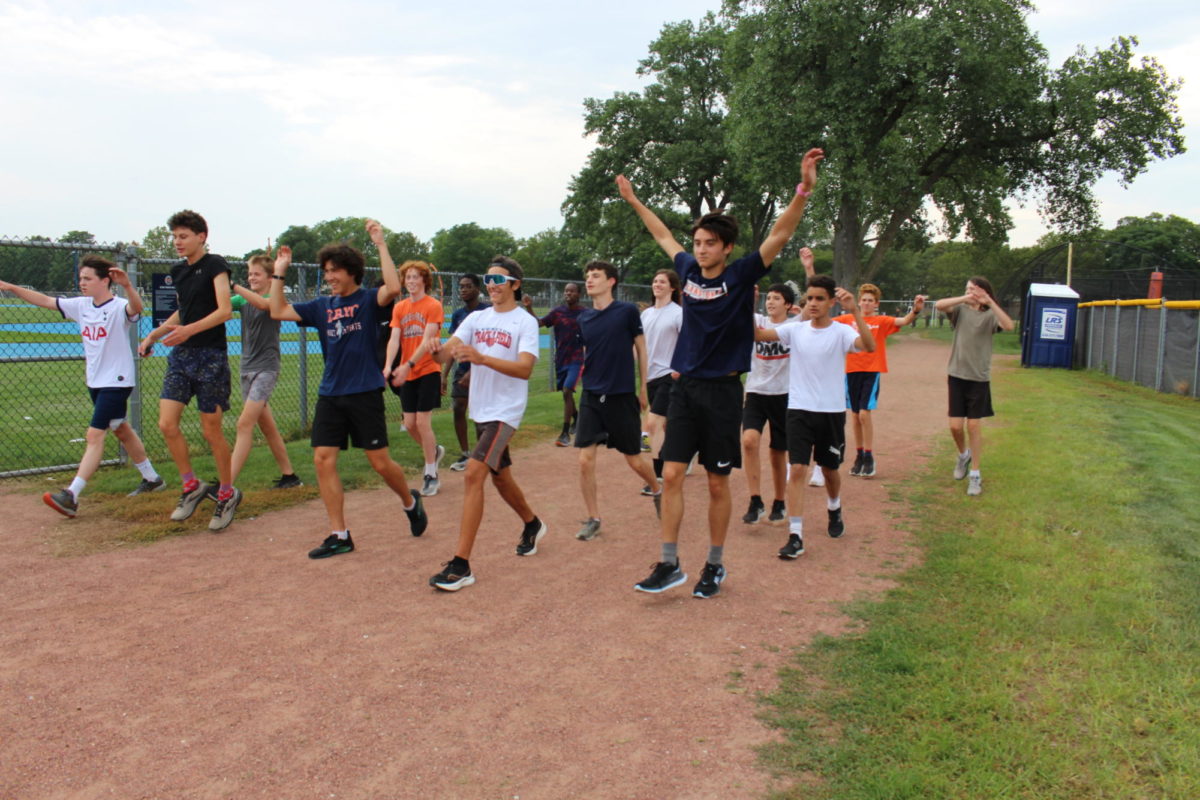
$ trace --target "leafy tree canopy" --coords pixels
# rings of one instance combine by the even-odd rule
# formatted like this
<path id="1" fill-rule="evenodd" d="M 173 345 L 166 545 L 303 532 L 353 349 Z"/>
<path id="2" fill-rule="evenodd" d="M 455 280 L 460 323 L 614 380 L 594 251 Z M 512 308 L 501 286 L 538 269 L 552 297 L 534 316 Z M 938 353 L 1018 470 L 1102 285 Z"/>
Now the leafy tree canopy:
<path id="1" fill-rule="evenodd" d="M 431 257 L 439 270 L 451 272 L 482 272 L 495 254 L 512 256 L 517 249 L 517 242 L 509 230 L 502 228 L 483 228 L 476 223 L 470 222 L 437 231 L 434 235 L 431 247 Z"/>

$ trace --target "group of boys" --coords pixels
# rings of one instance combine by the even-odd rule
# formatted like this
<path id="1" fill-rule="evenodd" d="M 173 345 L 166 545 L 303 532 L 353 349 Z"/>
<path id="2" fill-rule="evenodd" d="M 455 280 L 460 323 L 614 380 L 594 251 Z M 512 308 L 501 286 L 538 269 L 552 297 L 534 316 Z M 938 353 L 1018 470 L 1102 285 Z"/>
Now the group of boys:
<path id="1" fill-rule="evenodd" d="M 469 560 L 483 512 L 486 477 L 523 523 L 516 555 L 533 555 L 548 529 L 529 505 L 511 470 L 509 444 L 526 410 L 529 378 L 538 355 L 538 326 L 554 326 L 559 337 L 558 386 L 564 393 L 563 445 L 574 431 L 587 517 L 576 538 L 593 539 L 601 529 L 595 472 L 599 445 L 618 450 L 647 487 L 661 521 L 661 557 L 636 590 L 660 593 L 687 581 L 677 555 L 684 506 L 681 482 L 694 456 L 708 473 L 710 550 L 693 596 L 714 597 L 728 574 L 723 554 L 732 505 L 729 477 L 745 456 L 752 503 L 744 521 L 757 522 L 766 511 L 760 495 L 757 450 L 767 423 L 776 492 L 769 518 L 788 522 L 789 536 L 778 555 L 789 560 L 803 553 L 803 481 L 811 460 L 825 477 L 829 536 L 842 536 L 840 477 L 847 404 L 854 415 L 858 453 L 851 475 L 874 475 L 870 416 L 878 395 L 883 339 L 919 311 L 924 298 L 902 319 L 875 316 L 879 290 L 866 286 L 857 299 L 826 276 L 811 274 L 811 252 L 801 253 L 809 273 L 798 323 L 787 320 L 796 299 L 790 286 L 774 283 L 767 292 L 765 317 L 753 314 L 757 284 L 793 235 L 816 183 L 821 149 L 806 152 L 796 193 L 758 249 L 729 263 L 738 233 L 736 220 L 719 212 L 703 216 L 692 229 L 692 253 L 686 252 L 663 222 L 638 199 L 625 176 L 617 176 L 618 190 L 674 264 L 682 289 L 682 322 L 671 360 L 661 459 L 661 485 L 642 449 L 640 414 L 647 410 L 647 351 L 638 309 L 613 297 L 620 273 L 609 263 L 593 260 L 583 269 L 590 308 L 568 290 L 565 305 L 538 319 L 522 295 L 523 269 L 514 259 L 496 256 L 481 279 L 491 303 L 479 301 L 479 278 L 463 276 L 448 342 L 441 343 L 442 305 L 429 295 L 432 271 L 424 262 L 407 262 L 397 271 L 378 222 L 368 221 L 366 230 L 380 255 L 382 285 L 364 289 L 365 258 L 350 245 L 327 245 L 317 256 L 329 294 L 291 305 L 281 289 L 291 262 L 290 248 L 250 261 L 250 290 L 230 287 L 228 263 L 206 251 L 207 225 L 197 213 L 182 211 L 169 221 L 181 262 L 171 269 L 179 310 L 141 341 L 137 352 L 147 356 L 157 340 L 171 348 L 160 401 L 159 428 L 181 475 L 182 491 L 172 519 L 187 519 L 204 497 L 215 494 L 214 531 L 229 525 L 242 496 L 233 483 L 246 459 L 254 426 L 259 424 L 284 473 L 277 485 L 299 485 L 266 405 L 279 373 L 279 323 L 286 320 L 316 329 L 325 364 L 312 424 L 313 463 L 332 531 L 308 556 L 318 559 L 353 551 L 337 464 L 340 451 L 354 445 L 400 499 L 413 536 L 422 536 L 429 522 L 421 497 L 437 494 L 443 447 L 435 443 L 428 417 L 452 378 L 456 433 L 462 454 L 450 469 L 466 473 L 456 553 L 429 582 L 450 592 L 475 583 Z M 81 297 L 62 301 L 18 289 L 29 300 L 80 322 L 95 410 L 80 471 L 70 486 L 45 498 L 54 509 L 74 517 L 82 487 L 96 468 L 107 429 L 123 442 L 144 479 L 133 495 L 165 486 L 123 415 L 134 373 L 128 336 L 143 308 L 123 271 L 91 256 L 80 267 Z M 424 453 L 423 491 L 410 490 L 401 467 L 390 456 L 382 390 L 388 383 L 400 391 L 405 427 Z M 234 308 L 233 295 L 243 314 L 242 390 L 245 403 L 232 452 L 221 432 L 221 415 L 229 409 L 230 378 L 224 327 Z M 218 472 L 216 491 L 195 476 L 179 424 L 184 408 L 194 395 Z M 395 305 L 385 360 L 378 360 L 376 332 L 403 288 L 409 296 Z M 468 448 L 466 416 L 475 421 L 476 445 Z M 582 370 L 585 385 L 577 410 L 572 395 Z M 127 290 L 128 302 L 111 294 L 113 282 Z M 963 303 L 981 303 L 970 285 Z M 750 371 L 744 402 L 741 376 Z M 834 318 L 837 303 L 850 313 Z"/>

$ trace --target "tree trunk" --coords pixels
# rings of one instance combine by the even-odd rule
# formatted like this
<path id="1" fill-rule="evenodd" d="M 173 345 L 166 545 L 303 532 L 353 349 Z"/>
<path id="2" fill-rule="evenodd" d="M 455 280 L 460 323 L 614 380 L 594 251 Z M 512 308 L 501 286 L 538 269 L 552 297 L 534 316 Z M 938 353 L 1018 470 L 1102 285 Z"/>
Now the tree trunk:
<path id="1" fill-rule="evenodd" d="M 855 287 L 861 268 L 862 234 L 862 223 L 855 204 L 851 199 L 843 197 L 834 226 L 833 251 L 834 256 L 833 277 L 838 286 L 846 288 L 852 292 L 856 291 Z"/>

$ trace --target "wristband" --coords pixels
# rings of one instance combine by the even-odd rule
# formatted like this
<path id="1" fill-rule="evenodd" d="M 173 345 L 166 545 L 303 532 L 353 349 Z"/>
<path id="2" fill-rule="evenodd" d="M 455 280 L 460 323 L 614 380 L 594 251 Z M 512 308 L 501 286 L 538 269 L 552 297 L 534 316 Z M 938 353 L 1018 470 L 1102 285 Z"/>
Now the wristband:
<path id="1" fill-rule="evenodd" d="M 811 191 L 804 191 L 803 186 L 803 182 L 797 184 L 796 189 L 796 195 L 806 199 L 810 197 L 812 193 Z"/>
<path id="2" fill-rule="evenodd" d="M 414 361 L 410 359 L 406 363 L 410 370 L 415 368 L 416 365 Z"/>
<path id="3" fill-rule="evenodd" d="M 285 280 L 286 276 L 284 275 L 272 274 L 272 279 Z"/>

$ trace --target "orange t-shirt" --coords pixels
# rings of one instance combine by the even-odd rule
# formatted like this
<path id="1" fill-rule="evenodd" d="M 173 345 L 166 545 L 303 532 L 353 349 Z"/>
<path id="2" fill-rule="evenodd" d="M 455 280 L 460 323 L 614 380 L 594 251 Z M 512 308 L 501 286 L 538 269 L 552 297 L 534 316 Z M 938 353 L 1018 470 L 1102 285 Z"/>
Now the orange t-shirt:
<path id="1" fill-rule="evenodd" d="M 899 331 L 895 317 L 878 315 L 864 318 L 875 339 L 876 348 L 874 352 L 865 351 L 846 354 L 846 372 L 887 372 L 886 347 L 886 337 Z M 858 330 L 853 315 L 845 314 L 834 318 L 834 322 L 842 322 Z"/>
<path id="2" fill-rule="evenodd" d="M 441 303 L 427 294 L 418 301 L 407 298 L 396 303 L 390 326 L 401 330 L 400 364 L 410 359 L 422 342 L 428 324 L 435 323 L 440 327 L 444 319 L 444 313 Z M 409 373 L 408 379 L 419 378 L 441 370 L 431 354 L 426 354 Z"/>

